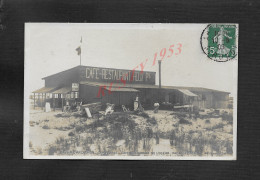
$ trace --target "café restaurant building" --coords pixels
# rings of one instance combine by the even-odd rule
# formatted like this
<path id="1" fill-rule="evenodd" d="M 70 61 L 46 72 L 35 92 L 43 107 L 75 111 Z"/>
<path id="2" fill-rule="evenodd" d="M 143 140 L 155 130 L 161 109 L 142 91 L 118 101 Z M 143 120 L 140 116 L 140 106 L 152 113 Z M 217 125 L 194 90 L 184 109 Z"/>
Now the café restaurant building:
<path id="1" fill-rule="evenodd" d="M 104 105 L 108 103 L 114 104 L 118 107 L 124 105 L 128 108 L 133 109 L 133 103 L 137 96 L 144 108 L 152 107 L 155 102 L 158 102 L 166 104 L 179 105 L 177 106 L 191 104 L 200 108 L 227 108 L 229 93 L 210 89 L 191 87 L 159 86 L 155 84 L 156 74 L 155 72 L 119 69 L 84 66 L 76 66 L 76 67 L 48 76 L 43 78 L 45 85 L 44 87 L 33 92 L 34 106 L 36 104 L 43 107 L 46 102 L 50 102 L 52 108 L 60 108 L 64 106 L 66 102 L 81 102 L 84 104 L 100 102 Z"/>

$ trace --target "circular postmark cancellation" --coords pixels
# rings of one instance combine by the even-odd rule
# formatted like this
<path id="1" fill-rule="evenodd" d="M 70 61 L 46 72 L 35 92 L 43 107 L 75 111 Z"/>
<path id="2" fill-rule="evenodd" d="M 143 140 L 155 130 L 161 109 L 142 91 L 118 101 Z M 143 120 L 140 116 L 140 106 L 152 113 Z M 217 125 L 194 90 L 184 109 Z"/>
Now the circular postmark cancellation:
<path id="1" fill-rule="evenodd" d="M 234 59 L 236 59 L 238 51 L 238 30 L 237 25 L 233 24 L 209 24 L 203 31 L 201 35 L 200 41 L 202 50 L 207 56 L 209 58 L 215 61 L 220 62 L 225 62 Z"/>

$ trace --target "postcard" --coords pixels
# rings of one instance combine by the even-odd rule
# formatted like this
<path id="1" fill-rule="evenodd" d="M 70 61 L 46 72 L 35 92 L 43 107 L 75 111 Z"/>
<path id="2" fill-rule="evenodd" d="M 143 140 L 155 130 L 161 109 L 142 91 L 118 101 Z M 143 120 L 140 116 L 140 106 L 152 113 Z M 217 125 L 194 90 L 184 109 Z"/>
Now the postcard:
<path id="1" fill-rule="evenodd" d="M 25 55 L 24 98 L 24 159 L 111 159 L 134 160 L 236 160 L 237 142 L 237 108 L 238 54 L 239 24 L 225 23 L 218 24 L 210 22 L 206 24 L 162 24 L 132 23 L 128 24 L 84 23 L 25 23 Z"/>

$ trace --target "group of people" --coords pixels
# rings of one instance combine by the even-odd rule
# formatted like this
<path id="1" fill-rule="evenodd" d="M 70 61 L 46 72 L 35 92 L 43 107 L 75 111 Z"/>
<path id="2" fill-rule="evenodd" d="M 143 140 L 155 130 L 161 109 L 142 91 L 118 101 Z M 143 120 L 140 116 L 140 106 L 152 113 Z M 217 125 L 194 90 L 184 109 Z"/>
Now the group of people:
<path id="1" fill-rule="evenodd" d="M 82 105 L 82 101 L 78 102 L 75 101 L 70 103 L 69 100 L 66 100 L 66 104 L 63 108 L 63 112 L 80 111 L 80 106 Z"/>

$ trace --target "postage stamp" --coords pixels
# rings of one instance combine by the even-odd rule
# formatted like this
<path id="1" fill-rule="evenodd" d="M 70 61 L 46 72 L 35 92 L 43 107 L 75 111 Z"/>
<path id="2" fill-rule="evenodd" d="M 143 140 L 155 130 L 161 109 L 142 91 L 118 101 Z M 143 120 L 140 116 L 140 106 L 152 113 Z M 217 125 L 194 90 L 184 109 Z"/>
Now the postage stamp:
<path id="1" fill-rule="evenodd" d="M 24 96 L 24 159 L 113 159 L 146 160 L 236 160 L 237 132 L 237 81 L 238 59 L 238 24 L 125 24 L 53 23 L 25 23 L 25 65 Z"/>
<path id="2" fill-rule="evenodd" d="M 225 62 L 227 61 L 236 59 L 237 55 L 238 47 L 238 29 L 236 24 L 209 24 L 203 31 L 202 35 L 201 36 L 201 44 L 203 52 L 211 59 L 215 61 L 221 62 Z"/>

